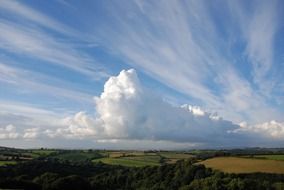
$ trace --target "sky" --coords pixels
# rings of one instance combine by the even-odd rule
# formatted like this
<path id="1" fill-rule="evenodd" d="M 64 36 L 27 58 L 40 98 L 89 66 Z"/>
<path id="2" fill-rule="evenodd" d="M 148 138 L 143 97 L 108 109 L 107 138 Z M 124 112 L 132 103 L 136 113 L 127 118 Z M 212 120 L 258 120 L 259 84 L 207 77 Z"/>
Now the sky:
<path id="1" fill-rule="evenodd" d="M 0 0 L 0 146 L 7 146 L 29 148 L 45 147 L 62 148 L 152 149 L 232 148 L 237 147 L 284 147 L 284 2 L 280 0 L 263 1 L 225 0 L 208 1 L 180 0 L 175 1 L 119 0 L 110 1 L 42 0 Z"/>

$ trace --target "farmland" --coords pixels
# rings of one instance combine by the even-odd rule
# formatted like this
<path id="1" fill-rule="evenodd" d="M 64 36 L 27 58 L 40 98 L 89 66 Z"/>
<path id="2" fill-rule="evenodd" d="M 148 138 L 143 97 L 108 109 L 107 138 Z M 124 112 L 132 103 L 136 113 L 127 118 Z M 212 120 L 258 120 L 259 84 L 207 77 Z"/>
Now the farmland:
<path id="1" fill-rule="evenodd" d="M 95 159 L 93 161 L 94 163 L 99 161 L 102 162 L 106 164 L 119 165 L 131 167 L 155 166 L 156 166 L 167 163 L 174 163 L 179 160 L 187 159 L 193 157 L 193 155 L 187 154 L 186 153 L 168 152 L 164 151 L 160 152 L 161 151 L 155 152 L 131 151 L 123 151 L 119 152 L 115 151 L 116 152 L 109 151 L 104 154 L 106 157 Z"/>
<path id="2" fill-rule="evenodd" d="M 265 189 L 273 189 L 278 190 L 283 189 L 284 173 L 283 149 L 247 149 L 225 150 L 162 151 L 158 150 L 141 151 L 135 150 L 95 150 L 91 149 L 85 150 L 76 149 L 72 150 L 60 149 L 20 149 L 0 147 L 0 188 L 9 189 L 73 189 L 73 183 L 78 183 L 79 189 L 191 189 L 212 189 L 213 184 L 218 184 L 224 189 L 231 190 L 240 189 L 244 190 Z"/>
<path id="3" fill-rule="evenodd" d="M 232 157 L 217 157 L 215 158 L 207 159 L 207 160 L 200 162 L 199 163 L 199 164 L 203 164 L 207 167 L 229 173 L 251 173 L 256 172 L 271 173 L 275 173 L 284 174 L 284 161 L 269 160 L 255 159 L 248 158 Z"/>
<path id="4" fill-rule="evenodd" d="M 96 163 L 101 162 L 107 164 L 115 165 L 119 165 L 131 167 L 156 166 L 169 163 L 173 164 L 177 161 L 187 159 L 194 156 L 185 152 L 165 151 L 138 151 L 134 150 L 130 151 L 102 150 L 74 150 L 52 149 L 21 149 L 3 148 L 0 152 L 0 160 L 2 160 L 2 165 L 7 165 L 4 163 L 16 163 L 36 159 L 43 159 L 64 161 L 73 162 L 89 162 Z"/>
<path id="5" fill-rule="evenodd" d="M 167 164 L 173 164 L 180 160 L 194 159 L 202 161 L 198 163 L 204 164 L 206 167 L 210 167 L 227 172 L 239 173 L 242 172 L 244 173 L 253 172 L 283 173 L 284 153 L 283 149 L 249 149 L 227 150 L 203 150 L 181 151 L 148 151 L 126 150 L 74 150 L 52 149 L 15 149 L 3 147 L 0 151 L 0 165 L 15 164 L 19 162 L 23 162 L 35 159 L 48 159 L 72 162 L 90 162 L 95 164 L 99 162 L 112 165 L 119 165 L 129 167 L 157 166 Z"/>

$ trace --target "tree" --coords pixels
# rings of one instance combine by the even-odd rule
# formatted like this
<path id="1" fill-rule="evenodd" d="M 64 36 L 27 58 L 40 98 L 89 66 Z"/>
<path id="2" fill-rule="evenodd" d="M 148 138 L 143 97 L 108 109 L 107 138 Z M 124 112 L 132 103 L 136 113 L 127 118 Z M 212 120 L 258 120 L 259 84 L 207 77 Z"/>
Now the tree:
<path id="1" fill-rule="evenodd" d="M 50 187 L 50 190 L 60 190 L 64 189 L 73 190 L 82 190 L 82 189 L 86 190 L 90 190 L 91 188 L 91 187 L 88 181 L 81 177 L 76 175 L 71 175 L 69 176 L 60 178 L 54 181 L 53 182 Z"/>

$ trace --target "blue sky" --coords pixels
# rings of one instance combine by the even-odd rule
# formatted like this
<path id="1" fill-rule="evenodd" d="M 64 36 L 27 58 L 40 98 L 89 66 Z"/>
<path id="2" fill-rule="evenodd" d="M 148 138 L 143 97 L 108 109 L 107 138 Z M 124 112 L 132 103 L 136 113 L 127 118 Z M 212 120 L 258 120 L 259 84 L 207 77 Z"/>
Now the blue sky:
<path id="1" fill-rule="evenodd" d="M 118 115 L 119 109 L 113 108 L 124 108 L 131 104 L 138 106 L 130 108 L 136 110 L 141 104 L 146 105 L 143 110 L 145 121 L 150 117 L 151 125 L 158 125 L 164 120 L 163 114 L 173 115 L 178 114 L 175 109 L 184 104 L 192 105 L 189 110 L 196 122 L 202 124 L 195 127 L 215 131 L 202 125 L 213 125 L 209 122 L 198 122 L 198 109 L 210 120 L 213 112 L 223 118 L 220 126 L 224 120 L 229 122 L 237 128 L 224 130 L 226 135 L 230 130 L 249 140 L 252 146 L 260 142 L 265 146 L 272 146 L 280 143 L 278 139 L 284 137 L 284 35 L 284 3 L 280 1 L 167 1 L 66 1 L 62 0 L 46 1 L 29 0 L 23 1 L 14 1 L 0 0 L 0 140 L 6 146 L 51 146 L 55 147 L 72 143 L 79 147 L 127 147 L 128 141 L 138 142 L 135 146 L 143 141 L 146 147 L 188 147 L 198 145 L 207 146 L 208 142 L 202 141 L 202 134 L 193 136 L 182 136 L 176 133 L 176 138 L 169 136 L 170 131 L 154 126 L 155 130 L 146 135 L 138 135 L 131 132 L 132 128 L 122 129 L 119 122 L 136 125 L 126 110 Z M 192 133 L 196 130 L 187 130 L 192 126 L 189 120 L 180 115 L 180 120 L 171 120 L 173 129 Z M 135 104 L 126 98 L 129 89 L 144 89 L 135 94 Z M 74 126 L 83 128 L 94 135 L 74 135 Z M 150 109 L 149 96 L 159 97 L 162 102 Z M 113 100 L 113 90 L 128 100 Z M 121 119 L 110 121 L 103 117 L 107 113 Z M 163 110 L 155 109 L 158 105 L 173 110 L 166 114 Z M 149 114 L 152 109 L 160 113 L 154 120 Z M 174 128 L 181 120 L 189 125 L 182 128 Z M 269 133 L 270 137 L 264 137 L 260 140 L 252 136 Z M 104 133 L 91 131 L 101 127 Z M 67 135 L 71 125 L 73 137 Z M 114 129 L 124 130 L 124 135 L 118 135 L 119 131 Z M 117 133 L 110 132 L 108 125 L 112 127 Z M 147 128 L 150 123 L 145 122 L 142 126 Z M 112 75 L 117 82 L 110 81 Z M 204 132 L 205 138 L 211 135 Z M 218 141 L 216 147 L 224 142 Z M 105 84 L 109 80 L 109 89 Z M 184 138 L 189 140 L 179 142 Z"/>

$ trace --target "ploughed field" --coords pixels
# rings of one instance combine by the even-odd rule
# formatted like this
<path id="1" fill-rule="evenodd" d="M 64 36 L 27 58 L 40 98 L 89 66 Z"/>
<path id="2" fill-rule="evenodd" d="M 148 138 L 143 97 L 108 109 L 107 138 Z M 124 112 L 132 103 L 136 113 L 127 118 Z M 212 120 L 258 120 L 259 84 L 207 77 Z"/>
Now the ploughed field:
<path id="1" fill-rule="evenodd" d="M 225 172 L 230 173 L 251 173 L 255 172 L 272 173 L 284 174 L 284 161 L 279 160 L 275 160 L 275 158 L 279 158 L 281 156 L 269 155 L 262 155 L 256 158 L 232 157 L 218 157 L 212 158 L 199 162 L 199 164 L 204 164 L 206 167 Z"/>

